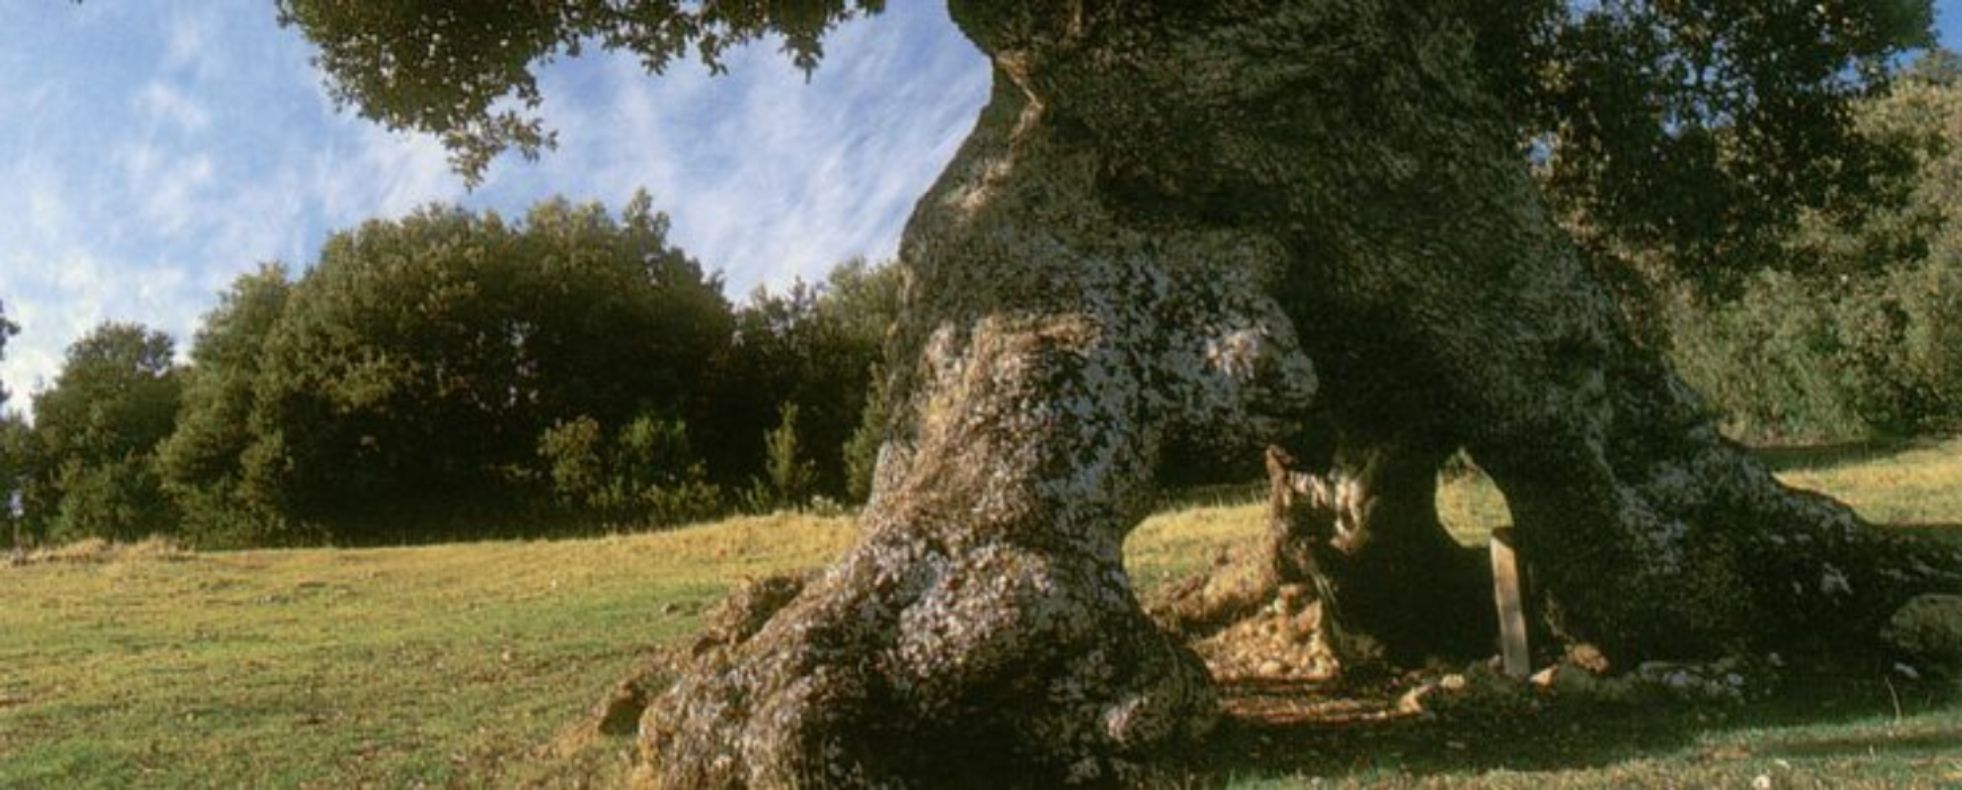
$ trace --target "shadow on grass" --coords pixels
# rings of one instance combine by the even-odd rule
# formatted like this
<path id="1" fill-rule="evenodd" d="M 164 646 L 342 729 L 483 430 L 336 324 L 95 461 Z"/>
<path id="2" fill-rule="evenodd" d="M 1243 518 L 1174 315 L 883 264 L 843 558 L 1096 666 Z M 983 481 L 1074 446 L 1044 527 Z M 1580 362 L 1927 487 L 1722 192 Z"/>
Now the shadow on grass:
<path id="1" fill-rule="evenodd" d="M 1798 470 L 1821 471 L 1879 460 L 1921 445 L 1925 440 L 1894 438 L 1877 438 L 1865 440 L 1805 445 L 1764 446 L 1752 448 L 1752 453 L 1777 473 Z"/>
<path id="2" fill-rule="evenodd" d="M 1800 738 L 1770 746 L 1763 753 L 1770 756 L 1830 758 L 1888 753 L 1910 756 L 1953 754 L 1962 747 L 1962 725 L 1950 727 L 1940 727 L 1928 732 L 1900 735 L 1877 734 L 1871 735 L 1851 735 L 1817 738 Z"/>
<path id="3" fill-rule="evenodd" d="M 1304 701 L 1319 697 L 1334 715 L 1293 719 L 1269 716 L 1230 716 L 1191 767 L 1200 783 L 1323 780 L 1369 784 L 1398 780 L 1474 781 L 1487 771 L 1584 771 L 1648 760 L 1647 773 L 1597 779 L 1614 783 L 1665 781 L 1673 766 L 1755 757 L 1809 759 L 1867 755 L 1904 761 L 1952 753 L 1962 741 L 1962 698 L 1954 688 L 1933 684 L 1893 692 L 1881 682 L 1838 682 L 1828 686 L 1815 683 L 1792 684 L 1807 690 L 1744 704 L 1657 702 L 1645 705 L 1546 701 L 1526 709 L 1486 713 L 1459 711 L 1442 718 L 1347 716 L 1338 712 L 1388 708 L 1393 696 L 1358 706 L 1326 691 L 1303 687 Z M 1916 725 L 1894 733 L 1875 725 L 1904 715 Z"/>
<path id="4" fill-rule="evenodd" d="M 1962 546 L 1962 522 L 1917 522 L 1915 523 L 1899 523 L 1883 525 L 1887 530 L 1900 534 L 1913 536 L 1919 539 L 1931 540 L 1957 546 Z"/>

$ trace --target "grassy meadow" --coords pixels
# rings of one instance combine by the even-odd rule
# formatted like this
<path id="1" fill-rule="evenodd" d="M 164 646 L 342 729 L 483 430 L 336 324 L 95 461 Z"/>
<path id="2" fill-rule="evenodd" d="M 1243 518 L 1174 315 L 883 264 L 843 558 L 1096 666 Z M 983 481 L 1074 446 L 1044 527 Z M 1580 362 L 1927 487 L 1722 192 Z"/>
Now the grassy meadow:
<path id="1" fill-rule="evenodd" d="M 747 576 L 823 564 L 852 540 L 851 521 L 778 514 L 654 534 L 549 542 L 500 542 L 392 549 L 182 553 L 160 544 L 71 547 L 17 567 L 0 567 L 0 786 L 352 786 L 610 784 L 624 776 L 631 742 L 561 738 L 645 649 L 686 639 L 727 586 Z M 1257 787 L 1323 783 L 1732 785 L 1962 785 L 1962 705 L 1924 688 L 1854 683 L 1802 699 L 1724 706 L 1556 711 L 1504 720 L 1228 727 L 1202 762 L 1205 779 Z M 1875 521 L 1962 535 L 1962 440 L 1895 446 L 1776 451 L 1767 455 L 1787 481 L 1843 497 Z M 1168 508 L 1142 526 L 1128 544 L 1133 574 L 1146 589 L 1208 564 L 1223 548 L 1256 535 L 1263 508 L 1250 490 Z M 1503 504 L 1488 484 L 1462 479 L 1440 495 L 1445 517 L 1467 542 L 1505 519 Z"/>

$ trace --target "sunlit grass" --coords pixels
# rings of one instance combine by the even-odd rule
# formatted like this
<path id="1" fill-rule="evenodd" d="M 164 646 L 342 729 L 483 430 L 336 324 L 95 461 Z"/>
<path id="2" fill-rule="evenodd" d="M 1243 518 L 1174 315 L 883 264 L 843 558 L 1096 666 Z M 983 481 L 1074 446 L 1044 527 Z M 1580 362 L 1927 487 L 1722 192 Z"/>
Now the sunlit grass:
<path id="1" fill-rule="evenodd" d="M 1861 451 L 1847 459 L 1835 460 L 1830 454 L 1811 463 L 1791 464 L 1779 476 L 1789 484 L 1824 492 L 1846 501 L 1870 521 L 1901 526 L 1946 526 L 1962 528 L 1962 439 L 1939 442 L 1919 442 L 1891 452 Z"/>
<path id="2" fill-rule="evenodd" d="M 73 547 L 0 572 L 0 787 L 99 785 L 330 786 L 615 781 L 626 766 L 627 739 L 590 743 L 569 756 L 544 749 L 613 685 L 641 650 L 683 640 L 700 626 L 701 612 L 743 577 L 824 564 L 854 539 L 849 519 L 778 515 L 652 534 L 553 542 L 493 542 L 412 548 L 184 554 L 168 547 Z M 1423 778 L 1520 786 L 1545 782 L 1742 784 L 1784 761 L 1815 781 L 1962 781 L 1962 762 L 1925 743 L 1962 732 L 1962 714 L 1921 709 L 1900 720 L 1838 717 L 1828 724 L 1719 729 L 1666 742 L 1612 738 L 1579 751 L 1523 751 L 1543 758 L 1529 765 L 1472 761 L 1442 741 L 1461 735 L 1420 732 L 1392 748 L 1337 738 L 1300 747 L 1352 762 L 1313 764 L 1307 774 L 1365 781 Z M 1878 522 L 1962 524 L 1962 441 L 1788 467 L 1787 480 L 1842 496 Z M 1258 540 L 1266 505 L 1249 489 L 1155 515 L 1135 532 L 1126 549 L 1135 578 L 1147 589 L 1206 565 L 1230 547 Z M 1440 510 L 1467 543 L 1506 521 L 1502 502 L 1486 482 L 1473 478 L 1452 483 L 1440 494 Z M 1374 769 L 1353 769 L 1355 754 L 1370 754 Z M 1727 761 L 1707 756 L 1741 750 L 1753 757 Z M 1272 773 L 1250 768 L 1250 781 Z"/>
<path id="3" fill-rule="evenodd" d="M 214 553 L 164 561 L 141 555 L 60 560 L 0 572 L 0 786 L 142 783 L 259 786 L 304 782 L 406 784 L 454 782 L 497 761 L 522 758 L 593 703 L 645 645 L 681 639 L 697 627 L 700 611 L 745 575 L 820 564 L 839 551 L 852 536 L 848 520 L 774 516 L 659 534 L 560 542 L 460 544 L 425 548 Z"/>

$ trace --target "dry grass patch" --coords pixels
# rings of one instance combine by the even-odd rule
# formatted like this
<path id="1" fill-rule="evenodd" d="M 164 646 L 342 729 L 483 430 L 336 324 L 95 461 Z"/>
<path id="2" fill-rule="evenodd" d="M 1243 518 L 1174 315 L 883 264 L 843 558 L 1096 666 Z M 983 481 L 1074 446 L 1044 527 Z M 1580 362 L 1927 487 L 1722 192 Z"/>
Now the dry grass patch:
<path id="1" fill-rule="evenodd" d="M 7 565 L 18 566 L 53 563 L 78 564 L 101 564 L 129 561 L 178 561 L 191 557 L 192 553 L 171 537 L 153 536 L 132 543 L 114 542 L 99 538 L 88 538 L 60 546 L 29 550 L 16 550 L 7 557 Z"/>

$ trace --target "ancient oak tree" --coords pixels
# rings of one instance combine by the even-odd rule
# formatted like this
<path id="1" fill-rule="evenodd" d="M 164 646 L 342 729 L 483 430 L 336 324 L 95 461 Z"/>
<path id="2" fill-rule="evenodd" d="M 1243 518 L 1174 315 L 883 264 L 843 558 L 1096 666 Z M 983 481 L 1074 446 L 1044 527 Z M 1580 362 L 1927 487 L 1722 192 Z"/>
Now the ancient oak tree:
<path id="1" fill-rule="evenodd" d="M 1489 651 L 1489 583 L 1440 532 L 1431 498 L 1438 464 L 1463 447 L 1494 477 L 1511 505 L 1519 554 L 1534 568 L 1547 628 L 1625 659 L 1771 649 L 1829 655 L 1878 655 L 1890 618 L 1908 602 L 1951 607 L 1962 588 L 1962 556 L 1873 531 L 1837 502 L 1783 488 L 1758 462 L 1719 436 L 1696 396 L 1623 328 L 1615 302 L 1577 255 L 1571 226 L 1608 241 L 1661 244 L 1692 263 L 1802 195 L 1820 151 L 1849 142 L 1842 104 L 1883 81 L 1888 57 L 1926 33 L 1926 3 L 1846 0 L 1809 3 L 1498 2 L 1494 0 L 949 0 L 953 22 L 993 62 L 994 92 L 965 145 L 915 210 L 901 245 L 906 300 L 889 361 L 891 421 L 859 544 L 823 574 L 746 594 L 651 705 L 640 727 L 652 770 L 671 786 L 966 782 L 1005 773 L 1023 780 L 1133 780 L 1158 750 L 1206 730 L 1215 708 L 1204 666 L 1142 614 L 1119 560 L 1169 436 L 1199 436 L 1248 458 L 1283 441 L 1334 492 L 1327 516 L 1345 532 L 1347 619 L 1404 655 Z M 314 41 L 335 95 L 379 122 L 443 134 L 464 173 L 479 174 L 500 149 L 535 154 L 551 136 L 524 108 L 539 101 L 534 65 L 593 45 L 630 51 L 655 73 L 684 56 L 716 64 L 727 47 L 774 36 L 801 66 L 816 66 L 826 31 L 878 1 L 352 3 L 282 0 L 282 16 Z"/>

